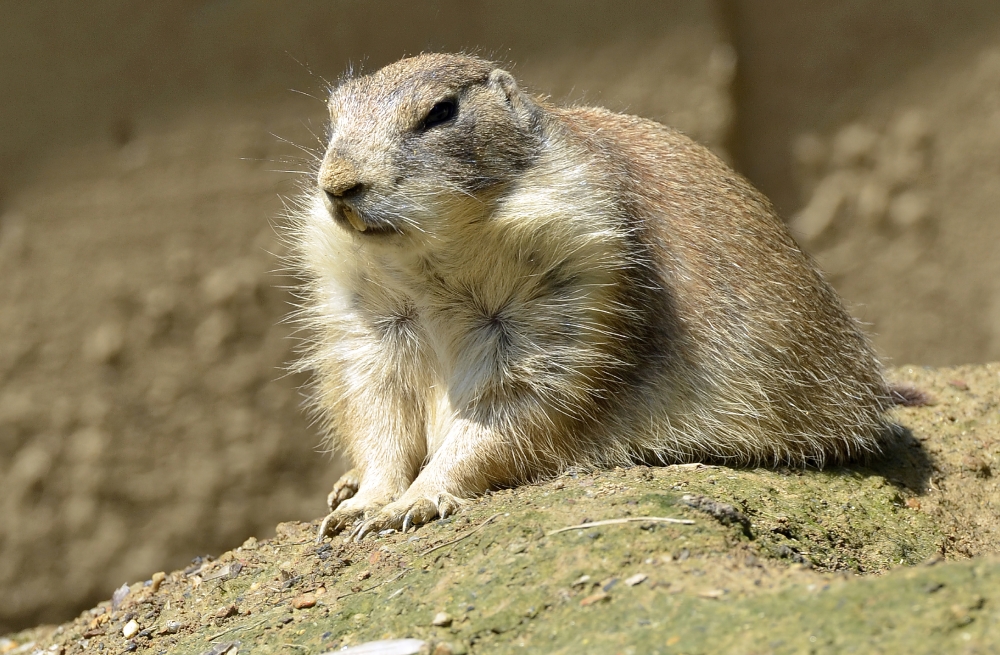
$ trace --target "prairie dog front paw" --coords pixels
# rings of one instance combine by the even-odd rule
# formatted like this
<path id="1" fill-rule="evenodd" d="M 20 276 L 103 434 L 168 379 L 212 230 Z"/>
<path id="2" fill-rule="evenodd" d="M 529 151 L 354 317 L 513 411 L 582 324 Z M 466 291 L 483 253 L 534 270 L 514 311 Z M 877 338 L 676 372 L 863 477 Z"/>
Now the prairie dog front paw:
<path id="1" fill-rule="evenodd" d="M 329 509 L 332 512 L 345 501 L 355 496 L 360 485 L 360 472 L 355 467 L 342 475 L 334 485 L 332 490 L 328 496 L 327 501 Z"/>
<path id="2" fill-rule="evenodd" d="M 359 494 L 347 499 L 342 502 L 325 517 L 318 531 L 317 540 L 321 540 L 324 536 L 333 535 L 358 524 L 365 518 L 373 516 L 390 501 L 391 496 Z"/>
<path id="3" fill-rule="evenodd" d="M 353 539 L 360 541 L 368 534 L 390 529 L 405 531 L 411 527 L 426 523 L 436 518 L 445 518 L 457 512 L 463 501 L 450 493 L 442 491 L 429 494 L 406 494 L 399 500 L 388 504 L 375 515 L 356 525 L 352 533 Z"/>

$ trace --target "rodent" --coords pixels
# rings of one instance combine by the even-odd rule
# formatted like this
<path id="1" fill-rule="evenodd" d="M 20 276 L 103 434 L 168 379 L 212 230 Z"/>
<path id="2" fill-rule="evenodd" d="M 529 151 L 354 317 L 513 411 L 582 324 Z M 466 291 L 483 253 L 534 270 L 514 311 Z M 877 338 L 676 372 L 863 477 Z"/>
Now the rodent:
<path id="1" fill-rule="evenodd" d="M 292 220 L 293 264 L 304 277 L 300 317 L 311 333 L 299 368 L 314 372 L 313 405 L 325 431 L 356 466 L 335 485 L 320 535 L 351 528 L 355 538 L 388 528 L 403 529 L 456 511 L 462 501 L 488 490 L 553 476 L 566 468 L 705 461 L 734 465 L 825 465 L 877 452 L 889 424 L 884 412 L 895 402 L 869 340 L 809 257 L 798 247 L 766 198 L 707 149 L 658 122 L 596 108 L 556 106 L 523 91 L 509 73 L 480 58 L 451 54 L 423 54 L 338 83 L 329 97 L 330 137 L 314 182 Z"/>

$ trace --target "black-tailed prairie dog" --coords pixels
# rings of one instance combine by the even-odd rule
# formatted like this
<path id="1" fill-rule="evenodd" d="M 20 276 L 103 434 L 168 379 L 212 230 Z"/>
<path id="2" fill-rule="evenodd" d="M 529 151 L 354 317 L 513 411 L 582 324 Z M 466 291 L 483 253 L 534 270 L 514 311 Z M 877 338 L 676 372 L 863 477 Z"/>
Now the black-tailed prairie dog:
<path id="1" fill-rule="evenodd" d="M 487 61 L 464 55 L 430 54 L 401 60 L 367 76 L 346 78 L 333 89 L 329 102 L 330 138 L 312 190 L 293 219 L 294 264 L 304 277 L 302 312 L 310 337 L 301 367 L 314 372 L 314 404 L 326 432 L 356 467 L 335 485 L 323 533 L 352 528 L 356 537 L 387 528 L 403 529 L 454 512 L 463 500 L 493 488 L 552 476 L 569 466 L 606 467 L 637 462 L 822 465 L 878 450 L 892 400 L 870 343 L 808 257 L 797 246 L 765 198 L 703 146 L 653 121 L 596 108 L 554 106 L 521 90 L 511 75 Z"/>

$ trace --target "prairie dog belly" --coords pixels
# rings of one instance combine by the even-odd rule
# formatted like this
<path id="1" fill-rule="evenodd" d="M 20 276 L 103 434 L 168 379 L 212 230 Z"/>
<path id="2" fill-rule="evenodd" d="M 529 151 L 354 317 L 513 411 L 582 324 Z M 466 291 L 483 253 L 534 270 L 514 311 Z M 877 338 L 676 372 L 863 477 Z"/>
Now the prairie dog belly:
<path id="1" fill-rule="evenodd" d="M 578 421 L 586 408 L 588 392 L 599 386 L 601 377 L 623 363 L 613 353 L 617 336 L 609 323 L 620 318 L 615 305 L 616 271 L 594 266 L 581 252 L 565 254 L 539 252 L 537 244 L 512 243 L 501 231 L 478 226 L 471 238 L 440 246 L 440 250 L 412 255 L 383 254 L 376 266 L 370 266 L 351 293 L 363 308 L 368 323 L 381 333 L 383 352 L 375 356 L 419 363 L 425 370 L 400 375 L 422 378 L 427 416 L 428 457 L 436 452 L 455 415 L 483 422 L 502 421 L 507 408 L 517 405 L 532 412 L 538 425 L 552 430 L 572 419 Z M 509 432 L 523 432 L 520 426 L 509 426 Z M 422 355 L 414 359 L 407 351 L 419 351 Z M 463 241 L 475 242 L 475 247 L 465 247 Z"/>

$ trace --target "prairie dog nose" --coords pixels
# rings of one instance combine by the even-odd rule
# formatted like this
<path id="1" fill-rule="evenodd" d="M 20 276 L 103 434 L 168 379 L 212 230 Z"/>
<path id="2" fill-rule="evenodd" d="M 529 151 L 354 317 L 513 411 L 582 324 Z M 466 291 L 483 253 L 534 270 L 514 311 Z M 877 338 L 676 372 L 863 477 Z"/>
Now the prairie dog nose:
<path id="1" fill-rule="evenodd" d="M 340 191 L 327 189 L 326 193 L 334 197 L 344 199 L 350 199 L 351 197 L 359 195 L 367 186 L 362 183 L 356 183 L 356 184 Z"/>
<path id="2" fill-rule="evenodd" d="M 318 184 L 331 198 L 348 198 L 361 192 L 366 187 L 359 179 L 359 174 L 356 168 L 349 162 L 340 158 L 328 158 L 324 162 L 319 173 Z"/>

